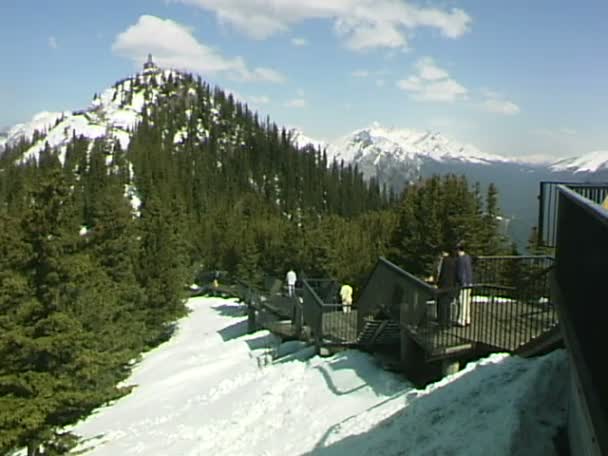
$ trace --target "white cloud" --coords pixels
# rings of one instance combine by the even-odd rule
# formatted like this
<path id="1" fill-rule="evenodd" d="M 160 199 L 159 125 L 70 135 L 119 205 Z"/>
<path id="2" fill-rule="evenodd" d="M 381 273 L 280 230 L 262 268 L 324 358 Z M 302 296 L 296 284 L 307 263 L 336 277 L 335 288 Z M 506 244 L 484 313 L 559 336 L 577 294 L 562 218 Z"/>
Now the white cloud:
<path id="1" fill-rule="evenodd" d="M 481 104 L 481 109 L 488 112 L 506 115 L 514 115 L 520 113 L 520 107 L 513 102 L 506 99 L 501 93 L 485 88 L 480 91 L 485 100 Z"/>
<path id="2" fill-rule="evenodd" d="M 309 43 L 307 39 L 299 37 L 295 37 L 291 39 L 291 43 L 295 46 L 300 47 L 307 46 Z"/>
<path id="3" fill-rule="evenodd" d="M 113 53 L 129 58 L 139 64 L 143 62 L 147 53 L 152 53 L 156 62 L 162 66 L 204 73 L 223 74 L 232 79 L 244 81 L 265 81 L 279 83 L 284 81 L 284 77 L 276 70 L 260 67 L 250 69 L 242 57 L 227 58 L 223 56 L 216 50 L 198 41 L 192 34 L 192 30 L 181 24 L 171 20 L 148 15 L 144 15 L 139 18 L 138 22 L 117 35 L 112 46 Z"/>
<path id="4" fill-rule="evenodd" d="M 429 57 L 425 57 L 417 61 L 415 65 L 417 73 L 404 79 L 398 81 L 397 86 L 404 91 L 409 92 L 414 99 L 423 101 L 446 102 L 453 102 L 458 100 L 467 98 L 468 90 L 449 76 L 448 72 L 441 68 Z"/>
<path id="5" fill-rule="evenodd" d="M 385 83 L 384 79 L 377 79 L 376 81 L 376 85 L 379 87 L 384 87 Z"/>
<path id="6" fill-rule="evenodd" d="M 356 70 L 351 73 L 352 76 L 356 78 L 365 78 L 369 76 L 369 71 L 360 69 L 361 70 Z"/>
<path id="7" fill-rule="evenodd" d="M 449 78 L 449 74 L 443 69 L 437 66 L 432 58 L 428 57 L 423 57 L 425 58 L 420 59 L 416 64 L 420 78 L 427 81 L 435 81 L 443 79 Z"/>
<path id="8" fill-rule="evenodd" d="M 58 44 L 56 38 L 57 37 L 51 36 L 48 39 L 48 46 L 52 49 L 56 49 L 58 48 Z"/>
<path id="9" fill-rule="evenodd" d="M 507 115 L 512 115 L 519 114 L 520 110 L 519 106 L 514 103 L 510 101 L 498 99 L 488 99 L 483 102 L 482 106 L 485 111 L 495 113 Z"/>
<path id="10" fill-rule="evenodd" d="M 286 107 L 293 108 L 304 108 L 308 106 L 308 102 L 303 98 L 293 98 L 295 99 L 288 100 L 285 104 Z"/>
<path id="11" fill-rule="evenodd" d="M 468 14 L 460 9 L 443 9 L 414 5 L 404 0 L 309 0 L 305 1 L 281 0 L 170 0 L 172 1 L 192 5 L 215 13 L 219 23 L 228 24 L 256 39 L 264 39 L 281 32 L 286 32 L 292 25 L 308 20 L 326 19 L 333 22 L 334 30 L 350 49 L 359 50 L 383 47 L 388 48 L 407 48 L 409 34 L 417 28 L 424 27 L 435 29 L 448 38 L 458 38 L 468 31 L 472 20 Z"/>

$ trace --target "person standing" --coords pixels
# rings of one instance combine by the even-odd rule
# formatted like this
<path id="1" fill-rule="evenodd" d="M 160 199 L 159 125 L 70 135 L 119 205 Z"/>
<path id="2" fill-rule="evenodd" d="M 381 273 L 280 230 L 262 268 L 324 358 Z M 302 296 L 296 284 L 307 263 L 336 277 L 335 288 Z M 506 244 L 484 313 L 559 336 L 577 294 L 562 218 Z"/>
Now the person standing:
<path id="1" fill-rule="evenodd" d="M 473 278 L 471 257 L 465 251 L 463 243 L 459 243 L 457 246 L 456 269 L 456 278 L 457 284 L 460 288 L 459 296 L 460 310 L 457 322 L 458 326 L 468 326 L 471 322 L 471 289 Z"/>
<path id="2" fill-rule="evenodd" d="M 342 302 L 342 309 L 344 313 L 349 313 L 352 308 L 352 296 L 353 290 L 351 286 L 347 284 L 343 284 L 340 290 L 341 304 Z"/>
<path id="3" fill-rule="evenodd" d="M 457 295 L 456 266 L 456 256 L 454 250 L 450 254 L 443 251 L 436 282 L 438 288 L 437 305 L 437 316 L 440 327 L 447 328 L 451 321 L 450 311 L 451 309 L 451 304 Z"/>
<path id="4" fill-rule="evenodd" d="M 294 270 L 290 269 L 287 273 L 286 275 L 286 279 L 288 291 L 288 296 L 292 297 L 295 296 L 295 285 L 297 280 L 297 276 Z"/>

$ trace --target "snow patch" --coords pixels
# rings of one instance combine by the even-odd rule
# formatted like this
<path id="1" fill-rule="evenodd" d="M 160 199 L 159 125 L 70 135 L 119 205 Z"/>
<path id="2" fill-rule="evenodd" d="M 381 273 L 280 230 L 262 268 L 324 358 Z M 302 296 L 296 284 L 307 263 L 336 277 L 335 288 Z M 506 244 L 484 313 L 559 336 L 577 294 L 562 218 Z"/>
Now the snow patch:
<path id="1" fill-rule="evenodd" d="M 578 157 L 570 158 L 556 162 L 550 167 L 551 170 L 556 172 L 563 171 L 570 171 L 575 173 L 588 172 L 595 172 L 603 168 L 608 170 L 608 151 L 601 151 L 594 151 Z"/>

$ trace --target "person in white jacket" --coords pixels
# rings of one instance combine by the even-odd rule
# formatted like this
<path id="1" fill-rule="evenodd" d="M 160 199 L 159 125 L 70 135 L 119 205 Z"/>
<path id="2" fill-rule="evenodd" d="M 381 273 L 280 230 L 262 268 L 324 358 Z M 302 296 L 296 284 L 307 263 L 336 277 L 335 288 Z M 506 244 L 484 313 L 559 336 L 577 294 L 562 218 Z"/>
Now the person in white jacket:
<path id="1" fill-rule="evenodd" d="M 295 272 L 292 268 L 287 272 L 286 277 L 287 287 L 288 291 L 288 295 L 291 297 L 295 296 L 295 285 L 297 280 L 297 276 Z"/>

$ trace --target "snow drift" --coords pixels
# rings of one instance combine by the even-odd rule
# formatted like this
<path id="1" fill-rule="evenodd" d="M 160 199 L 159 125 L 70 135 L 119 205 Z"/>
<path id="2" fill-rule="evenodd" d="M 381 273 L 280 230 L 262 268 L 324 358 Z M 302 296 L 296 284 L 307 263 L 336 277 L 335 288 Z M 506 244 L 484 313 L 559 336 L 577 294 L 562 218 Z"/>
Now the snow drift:
<path id="1" fill-rule="evenodd" d="M 98 411 L 72 429 L 84 439 L 79 449 L 94 455 L 205 455 L 366 454 L 387 455 L 462 454 L 473 455 L 552 454 L 552 439 L 558 426 L 565 422 L 567 364 L 565 352 L 558 351 L 537 359 L 522 359 L 498 353 L 471 365 L 462 371 L 422 390 L 417 390 L 403 378 L 382 370 L 370 355 L 352 349 L 327 358 L 316 357 L 313 349 L 300 342 L 282 342 L 266 330 L 246 335 L 246 319 L 241 303 L 217 298 L 194 298 L 189 301 L 191 313 L 179 322 L 178 331 L 171 340 L 146 355 L 126 383 L 137 385 L 131 394 Z"/>

